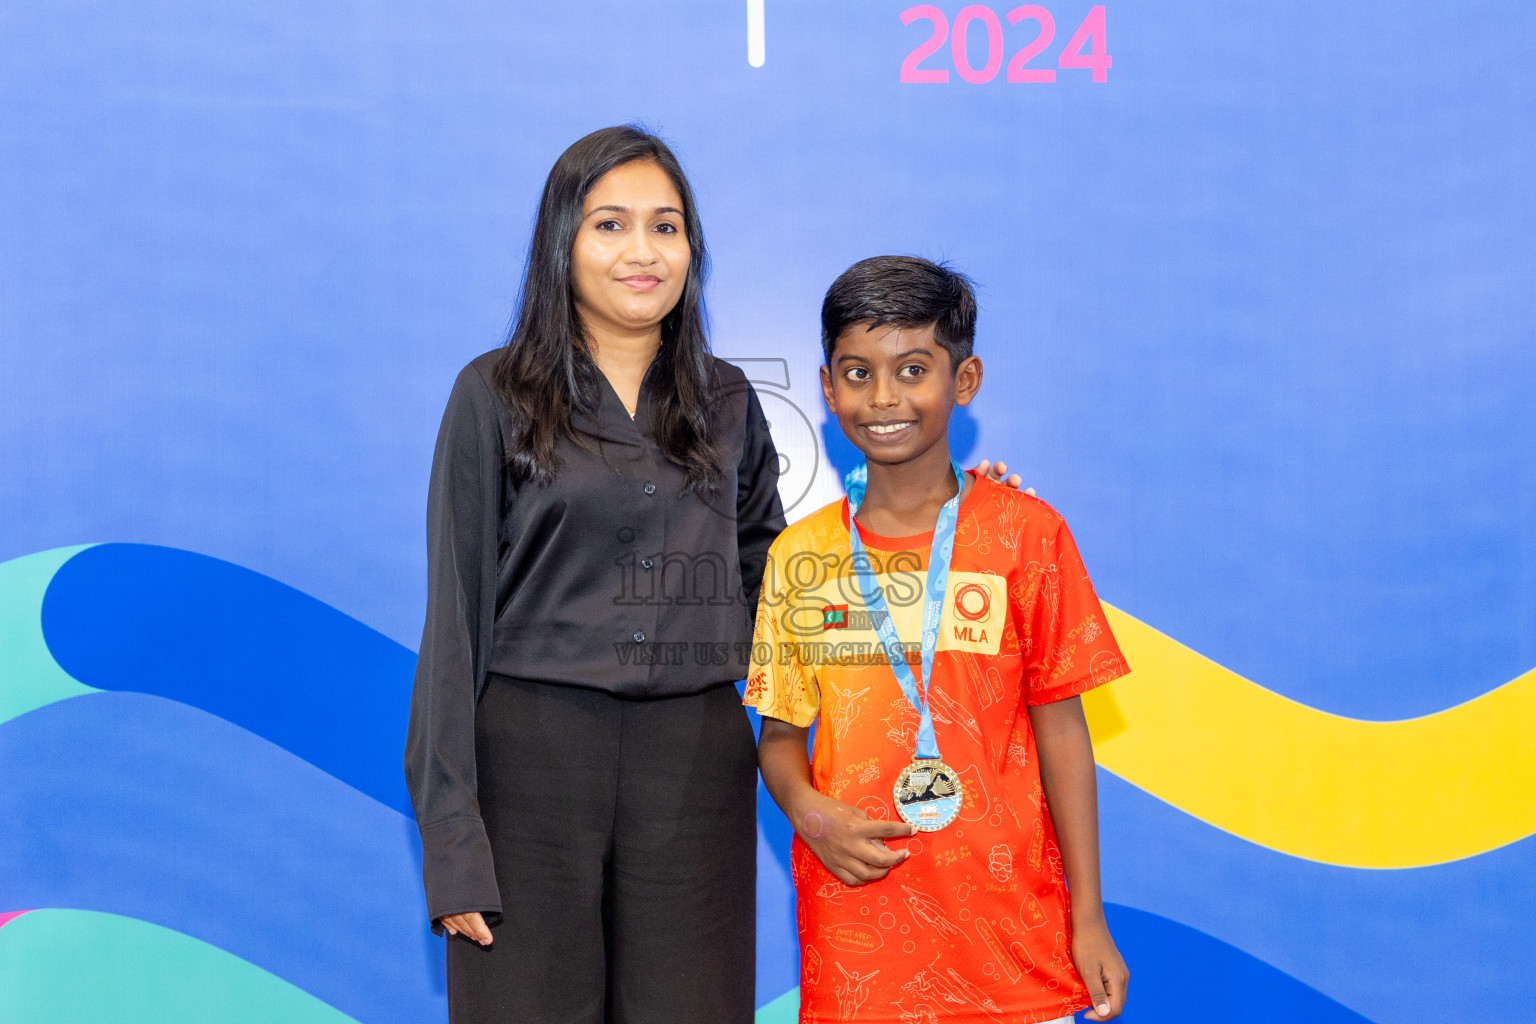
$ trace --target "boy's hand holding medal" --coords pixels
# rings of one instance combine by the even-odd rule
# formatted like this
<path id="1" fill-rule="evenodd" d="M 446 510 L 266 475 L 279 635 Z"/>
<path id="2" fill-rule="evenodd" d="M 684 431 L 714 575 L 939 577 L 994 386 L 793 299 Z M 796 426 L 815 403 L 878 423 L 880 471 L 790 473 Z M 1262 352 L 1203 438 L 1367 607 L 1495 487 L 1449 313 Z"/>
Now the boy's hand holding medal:
<path id="1" fill-rule="evenodd" d="M 892 850 L 886 846 L 885 839 L 912 836 L 918 830 L 903 821 L 873 819 L 862 809 L 811 790 L 801 806 L 795 808 L 795 830 L 821 861 L 840 881 L 849 886 L 858 886 L 884 878 L 893 867 L 903 862 L 910 854 L 910 850 Z"/>

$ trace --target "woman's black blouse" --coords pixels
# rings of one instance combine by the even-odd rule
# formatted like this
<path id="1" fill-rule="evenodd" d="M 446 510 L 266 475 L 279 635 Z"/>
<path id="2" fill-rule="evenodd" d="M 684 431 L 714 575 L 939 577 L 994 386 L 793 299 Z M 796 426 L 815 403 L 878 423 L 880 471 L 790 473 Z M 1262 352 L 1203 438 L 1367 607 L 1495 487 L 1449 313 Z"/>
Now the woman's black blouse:
<path id="1" fill-rule="evenodd" d="M 514 484 L 505 470 L 504 439 L 511 436 L 507 411 L 489 383 L 499 349 L 470 362 L 455 381 L 436 444 L 428 500 L 428 604 L 412 698 L 405 756 L 406 777 L 421 834 L 427 907 L 435 929 L 441 916 L 472 911 L 499 915 L 502 907 L 476 793 L 474 709 L 489 674 L 602 690 L 628 699 L 687 695 L 744 678 L 749 664 L 753 614 L 769 545 L 786 524 L 777 492 L 778 460 L 759 401 L 739 368 L 714 359 L 717 396 L 716 439 L 727 455 L 727 469 L 717 491 L 705 496 L 684 492 L 685 472 L 662 455 L 648 432 L 655 384 L 646 376 L 633 421 L 606 381 L 596 414 L 577 414 L 574 423 L 596 450 L 560 441 L 561 470 L 550 485 Z"/>

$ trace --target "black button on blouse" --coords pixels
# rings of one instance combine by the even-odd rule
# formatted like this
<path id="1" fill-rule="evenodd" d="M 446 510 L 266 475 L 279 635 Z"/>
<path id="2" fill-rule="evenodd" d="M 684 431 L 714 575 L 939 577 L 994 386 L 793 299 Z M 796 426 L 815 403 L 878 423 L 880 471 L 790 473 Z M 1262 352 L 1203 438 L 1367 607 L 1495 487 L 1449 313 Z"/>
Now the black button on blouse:
<path id="1" fill-rule="evenodd" d="M 596 450 L 558 441 L 562 467 L 550 485 L 513 484 L 505 471 L 504 441 L 513 435 L 507 411 L 489 383 L 500 349 L 478 357 L 460 373 L 448 401 L 434 456 L 428 503 L 428 607 L 414 685 L 406 752 L 407 779 L 423 841 L 423 865 L 430 918 L 471 911 L 499 914 L 500 901 L 476 796 L 474 709 L 489 673 L 601 690 L 630 699 L 687 695 L 746 676 L 753 619 L 768 547 L 785 525 L 777 492 L 778 460 L 759 401 L 739 368 L 715 359 L 716 439 L 726 453 L 726 472 L 717 490 L 704 496 L 684 492 L 685 472 L 662 455 L 649 435 L 654 383 L 646 376 L 633 420 L 605 381 L 599 408 L 573 420 Z"/>

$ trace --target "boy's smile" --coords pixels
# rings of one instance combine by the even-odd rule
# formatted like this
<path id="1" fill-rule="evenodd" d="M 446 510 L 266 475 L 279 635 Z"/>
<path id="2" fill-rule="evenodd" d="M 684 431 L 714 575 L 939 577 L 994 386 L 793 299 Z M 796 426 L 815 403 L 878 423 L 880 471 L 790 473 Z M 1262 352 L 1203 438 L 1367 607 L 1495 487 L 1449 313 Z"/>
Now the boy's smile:
<path id="1" fill-rule="evenodd" d="M 980 384 L 981 362 L 975 355 L 967 358 L 952 372 L 949 353 L 935 340 L 933 325 L 906 327 L 857 324 L 839 336 L 832 351 L 832 365 L 821 369 L 824 398 L 844 433 L 872 464 L 896 465 L 932 459 L 948 464 L 947 426 L 953 406 L 969 404 Z"/>

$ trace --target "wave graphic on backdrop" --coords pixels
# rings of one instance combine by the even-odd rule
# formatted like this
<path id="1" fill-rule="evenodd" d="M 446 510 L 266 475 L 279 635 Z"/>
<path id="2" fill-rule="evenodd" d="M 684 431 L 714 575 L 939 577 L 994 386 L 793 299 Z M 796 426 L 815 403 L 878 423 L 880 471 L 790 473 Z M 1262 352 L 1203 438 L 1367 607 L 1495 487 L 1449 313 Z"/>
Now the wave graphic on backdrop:
<path id="1" fill-rule="evenodd" d="M 441 947 L 423 928 L 416 840 L 400 780 L 399 760 L 413 659 L 409 651 L 313 598 L 253 572 L 210 558 L 172 549 L 117 544 L 40 553 L 0 565 L 0 757 L 12 768 L 0 797 L 0 819 L 29 823 L 0 836 L 0 912 L 51 906 L 117 915 L 209 945 L 361 1022 L 442 1019 Z M 1221 745 L 1224 729 L 1278 700 L 1120 613 L 1112 613 L 1143 690 L 1118 683 L 1090 712 L 1107 766 L 1157 796 L 1158 776 L 1140 763 L 1171 729 L 1183 762 L 1225 756 L 1221 774 L 1246 763 Z M 1189 1020 L 1191 987 L 1246 963 L 1252 983 L 1320 1002 L 1307 1019 L 1360 1020 L 1286 973 L 1198 931 L 1154 915 L 1118 907 L 1117 935 L 1140 966 L 1134 1021 Z M 762 805 L 765 938 L 782 960 L 793 897 L 782 867 L 788 832 L 771 804 Z M 781 971 L 759 972 L 763 1024 L 793 1005 L 792 978 Z M 1157 972 L 1163 985 L 1145 984 L 1148 963 L 1170 948 L 1184 951 Z M 1218 728 L 1159 708 L 1159 703 L 1223 720 Z M 1332 717 L 1301 707 L 1299 731 Z M 1256 856 L 1281 856 L 1244 843 Z M 1291 766 L 1308 752 L 1288 751 Z"/>
<path id="2" fill-rule="evenodd" d="M 0 908 L 62 907 L 118 914 L 175 930 L 233 954 L 362 1021 L 411 1023 L 440 1017 L 443 1003 L 420 891 L 413 822 L 258 736 L 192 707 L 146 694 L 97 693 L 65 699 L 0 724 L 0 762 L 6 765 L 5 785 L 0 786 L 0 821 L 26 823 L 0 836 Z"/>
<path id="3" fill-rule="evenodd" d="M 58 569 L 87 547 L 68 547 L 42 552 L 0 563 L 0 722 L 64 698 L 92 692 L 57 665 L 44 638 L 41 620 L 41 611 L 45 595 Z"/>
<path id="4" fill-rule="evenodd" d="M 1536 669 L 1462 705 L 1419 718 L 1385 722 L 1360 721 L 1315 710 L 1254 684 L 1118 610 L 1110 608 L 1111 625 L 1133 670 L 1130 675 L 1083 697 L 1099 765 L 1202 821 L 1279 852 L 1331 864 L 1370 868 L 1416 868 L 1481 854 L 1536 833 L 1536 774 L 1527 769 L 1536 744 Z"/>
<path id="5" fill-rule="evenodd" d="M 228 1024 L 348 1024 L 354 1020 L 297 988 L 235 956 L 177 932 L 148 923 L 110 914 L 68 909 L 46 909 L 0 918 L 0 1020 L 21 1022 L 108 1021 L 118 1024 L 201 1024 L 210 1020 Z"/>
<path id="6" fill-rule="evenodd" d="M 164 548 L 108 545 L 46 552 L 0 564 L 0 760 L 8 769 L 0 795 L 0 820 L 26 824 L 0 833 L 0 912 L 32 907 L 64 907 L 136 918 L 222 949 L 360 1021 L 405 1024 L 444 1016 L 440 944 L 424 927 L 416 829 L 405 812 L 399 763 L 413 655 L 397 644 L 290 587 L 217 560 Z M 92 685 L 79 681 L 55 660 L 61 650 Z"/>
<path id="7" fill-rule="evenodd" d="M 175 549 L 132 544 L 107 544 L 83 550 L 59 567 L 46 591 L 40 622 L 49 652 L 68 676 L 96 689 L 153 694 L 197 707 L 264 738 L 406 816 L 412 815 L 400 761 L 415 660 L 414 653 L 339 611 L 295 589 L 230 563 Z"/>
<path id="8" fill-rule="evenodd" d="M 1434 716 L 1395 722 L 1366 722 L 1318 711 L 1255 685 L 1114 608 L 1111 622 L 1135 671 L 1085 698 L 1100 765 L 1200 820 L 1271 849 L 1324 863 L 1371 868 L 1419 867 L 1475 855 L 1536 833 L 1536 775 L 1513 770 L 1536 746 L 1536 671 Z M 64 559 L 49 584 L 42 619 L 48 648 L 67 675 L 94 688 L 153 693 L 198 706 L 272 741 L 407 815 L 411 813 L 397 764 L 371 756 L 381 736 L 404 742 L 400 709 L 408 701 L 413 655 L 355 620 L 287 586 L 223 562 L 171 549 L 105 544 Z M 289 712 L 300 701 L 307 715 Z"/>

